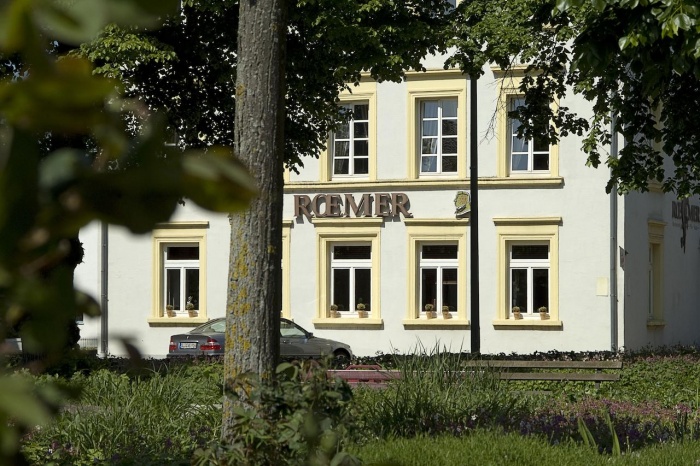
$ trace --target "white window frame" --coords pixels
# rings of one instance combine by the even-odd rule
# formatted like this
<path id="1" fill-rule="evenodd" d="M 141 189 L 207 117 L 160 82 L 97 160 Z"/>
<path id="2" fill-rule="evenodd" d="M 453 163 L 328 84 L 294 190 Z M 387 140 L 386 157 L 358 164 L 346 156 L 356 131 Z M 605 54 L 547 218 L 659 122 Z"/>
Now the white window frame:
<path id="1" fill-rule="evenodd" d="M 201 277 L 199 258 L 195 259 L 182 259 L 178 260 L 169 258 L 168 255 L 169 248 L 174 247 L 196 247 L 198 250 L 198 258 L 200 254 L 198 243 L 184 243 L 179 242 L 175 243 L 161 243 L 161 252 L 163 260 L 163 269 L 164 285 L 162 290 L 163 294 L 163 301 L 166 306 L 175 302 L 168 298 L 169 287 L 168 278 L 168 271 L 173 270 L 179 271 L 179 307 L 175 310 L 176 314 L 187 314 L 186 305 L 188 301 L 189 297 L 186 291 L 187 275 L 187 270 L 197 270 L 198 292 L 199 295 L 199 286 Z M 194 310 L 199 310 L 199 296 L 198 296 Z"/>
<path id="2" fill-rule="evenodd" d="M 150 325 L 171 324 L 196 325 L 207 321 L 207 231 L 210 223 L 206 221 L 179 221 L 159 224 L 152 232 L 153 238 L 153 255 L 152 262 L 153 266 L 152 291 L 153 299 L 151 313 L 148 321 Z M 196 317 L 190 317 L 185 308 L 174 317 L 167 317 L 165 296 L 166 278 L 165 247 L 169 245 L 197 245 L 199 249 L 199 304 Z"/>
<path id="3" fill-rule="evenodd" d="M 459 100 L 456 96 L 437 99 L 421 99 L 418 103 L 420 107 L 418 111 L 420 120 L 419 139 L 419 148 L 420 152 L 419 163 L 420 176 L 443 175 L 456 175 L 458 171 L 458 165 L 459 155 L 458 151 L 459 131 L 459 115 L 460 113 Z M 424 105 L 429 102 L 437 102 L 438 113 L 436 117 L 426 117 L 424 114 Z M 423 171 L 423 160 L 428 157 L 436 157 L 436 171 Z M 443 135 L 443 121 L 454 121 L 456 132 L 454 135 Z M 436 140 L 437 149 L 436 153 L 424 153 L 423 148 L 425 140 Z M 455 169 L 452 171 L 443 171 L 443 157 L 454 157 L 455 161 Z M 456 112 L 454 116 L 444 116 L 444 102 L 455 102 L 456 108 Z M 425 136 L 424 128 L 426 122 L 437 122 L 437 134 Z M 455 152 L 447 154 L 443 153 L 443 143 L 445 139 L 450 139 L 454 140 L 455 146 Z"/>
<path id="4" fill-rule="evenodd" d="M 520 175 L 534 174 L 537 175 L 549 175 L 552 160 L 551 153 L 551 146 L 548 144 L 546 151 L 541 150 L 535 151 L 535 144 L 533 138 L 519 138 L 517 135 L 517 128 L 514 124 L 517 120 L 508 116 L 508 131 L 509 135 L 508 148 L 508 152 L 509 170 L 511 174 Z M 548 160 L 548 168 L 545 170 L 538 170 L 534 169 L 534 158 L 539 155 L 546 155 Z M 508 97 L 508 110 L 512 111 L 521 106 L 516 103 L 523 101 L 522 106 L 524 106 L 524 98 L 520 95 L 512 95 Z M 523 155 L 527 157 L 527 169 L 514 169 L 514 157 Z M 514 143 L 515 139 L 524 140 L 527 145 L 527 151 L 515 152 L 514 147 Z"/>
<path id="5" fill-rule="evenodd" d="M 519 306 L 524 317 L 539 317 L 538 311 L 535 307 L 534 302 L 534 269 L 547 269 L 548 287 L 547 307 L 549 310 L 549 303 L 551 295 L 551 278 L 550 255 L 549 250 L 550 246 L 549 242 L 540 241 L 536 242 L 525 241 L 525 242 L 513 241 L 509 243 L 509 262 L 508 266 L 509 288 L 509 301 L 511 305 L 511 313 L 514 306 Z M 513 259 L 513 246 L 542 246 L 546 245 L 548 249 L 547 259 Z M 513 279 L 513 270 L 526 270 L 527 280 L 527 303 L 518 303 L 514 302 Z"/>
<path id="6" fill-rule="evenodd" d="M 347 109 L 352 115 L 345 124 L 348 126 L 348 138 L 339 138 L 337 132 L 332 134 L 330 143 L 331 161 L 331 171 L 333 179 L 346 178 L 368 178 L 370 167 L 370 120 L 371 110 L 369 101 L 344 102 L 341 106 Z M 358 120 L 354 118 L 355 108 L 358 104 L 367 106 L 367 119 L 363 120 Z M 348 173 L 335 173 L 335 162 L 340 158 L 347 160 L 348 166 Z M 348 142 L 348 155 L 340 157 L 336 156 L 336 142 Z M 366 141 L 367 145 L 367 154 L 359 156 L 355 154 L 355 142 Z M 358 159 L 364 159 L 367 163 L 367 173 L 355 173 L 355 161 Z M 367 132 L 366 137 L 358 137 L 355 133 L 355 124 L 367 124 Z"/>
<path id="7" fill-rule="evenodd" d="M 330 244 L 330 264 L 329 268 L 330 274 L 330 296 L 331 304 L 338 304 L 335 299 L 334 277 L 337 270 L 349 270 L 349 280 L 347 293 L 349 297 L 349 305 L 348 309 L 339 309 L 340 313 L 351 314 L 357 314 L 357 306 L 360 302 L 355 302 L 356 288 L 355 280 L 356 276 L 355 271 L 360 270 L 369 270 L 370 274 L 370 288 L 369 303 L 365 302 L 366 306 L 365 310 L 371 313 L 372 304 L 371 285 L 373 279 L 372 264 L 372 254 L 373 254 L 371 242 L 334 242 Z M 335 248 L 345 246 L 365 246 L 370 248 L 370 257 L 361 259 L 335 259 Z"/>
<path id="8" fill-rule="evenodd" d="M 455 286 L 456 284 L 457 295 L 459 295 L 460 274 L 459 259 L 459 244 L 455 242 L 424 242 L 419 245 L 419 273 L 418 277 L 421 308 L 420 311 L 425 315 L 425 304 L 434 304 L 434 311 L 441 313 L 444 305 L 444 301 L 442 285 L 444 284 L 444 270 L 455 270 L 457 274 Z M 436 302 L 432 303 L 427 303 L 426 299 L 423 295 L 424 286 L 423 279 L 423 271 L 426 269 L 432 269 L 436 270 Z M 444 259 L 427 259 L 423 257 L 423 251 L 426 246 L 456 246 L 456 253 L 454 258 Z M 458 297 L 457 298 L 457 305 L 449 310 L 451 314 L 455 314 L 459 308 Z"/>

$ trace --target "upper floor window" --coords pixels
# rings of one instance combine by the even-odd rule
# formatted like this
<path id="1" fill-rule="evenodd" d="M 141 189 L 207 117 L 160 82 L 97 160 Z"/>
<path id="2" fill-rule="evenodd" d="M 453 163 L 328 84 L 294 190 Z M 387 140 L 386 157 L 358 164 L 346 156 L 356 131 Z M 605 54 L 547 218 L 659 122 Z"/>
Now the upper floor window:
<path id="1" fill-rule="evenodd" d="M 458 121 L 458 106 L 456 98 L 436 100 L 424 100 L 420 102 L 420 132 L 421 136 L 420 153 L 420 170 L 421 174 L 457 173 Z"/>
<path id="2" fill-rule="evenodd" d="M 343 107 L 351 116 L 350 120 L 344 123 L 332 136 L 332 154 L 333 176 L 367 176 L 369 172 L 369 103 L 356 103 L 343 105 Z"/>
<path id="3" fill-rule="evenodd" d="M 509 149 L 510 169 L 511 173 L 522 173 L 549 172 L 550 168 L 550 150 L 549 141 L 544 137 L 535 137 L 531 139 L 518 136 L 518 131 L 521 125 L 520 121 L 513 118 L 509 118 L 510 145 Z M 515 111 L 517 108 L 526 106 L 524 97 L 513 97 L 509 99 L 509 111 Z"/>

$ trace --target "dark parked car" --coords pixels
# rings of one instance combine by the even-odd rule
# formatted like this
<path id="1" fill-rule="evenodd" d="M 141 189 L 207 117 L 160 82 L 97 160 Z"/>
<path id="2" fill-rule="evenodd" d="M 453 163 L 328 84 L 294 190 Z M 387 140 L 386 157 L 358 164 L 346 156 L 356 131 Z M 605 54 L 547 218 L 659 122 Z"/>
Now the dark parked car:
<path id="1" fill-rule="evenodd" d="M 285 359 L 300 358 L 320 358 L 331 354 L 334 358 L 349 360 L 353 356 L 349 345 L 332 340 L 316 337 L 292 321 L 282 318 L 280 322 L 280 349 L 281 357 Z M 193 355 L 220 355 L 224 354 L 225 318 L 218 318 L 210 321 L 186 333 L 171 336 L 168 356 Z"/>

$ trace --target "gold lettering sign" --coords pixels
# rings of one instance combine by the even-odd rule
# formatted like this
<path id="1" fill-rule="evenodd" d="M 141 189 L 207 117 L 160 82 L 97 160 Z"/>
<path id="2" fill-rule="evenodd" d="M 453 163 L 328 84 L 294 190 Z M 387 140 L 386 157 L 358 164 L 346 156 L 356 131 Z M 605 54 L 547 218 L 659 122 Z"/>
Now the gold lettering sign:
<path id="1" fill-rule="evenodd" d="M 318 194 L 312 197 L 305 195 L 294 195 L 294 204 L 293 213 L 294 217 L 306 217 L 309 221 L 313 218 L 342 217 L 388 217 L 402 215 L 405 219 L 414 217 L 409 211 L 410 205 L 409 197 L 404 193 L 386 193 L 362 194 L 359 199 L 351 194 L 345 194 Z"/>

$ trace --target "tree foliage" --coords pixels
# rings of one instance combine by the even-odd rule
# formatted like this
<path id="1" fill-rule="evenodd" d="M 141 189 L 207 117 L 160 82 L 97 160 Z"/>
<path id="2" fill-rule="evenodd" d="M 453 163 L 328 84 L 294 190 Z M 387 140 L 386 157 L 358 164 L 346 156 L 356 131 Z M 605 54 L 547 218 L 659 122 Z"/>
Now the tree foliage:
<path id="1" fill-rule="evenodd" d="M 515 115 L 528 124 L 526 132 L 551 121 L 549 136 L 551 140 L 573 133 L 584 136 L 582 147 L 590 165 L 597 167 L 604 161 L 611 169 L 608 191 L 617 183 L 621 192 L 648 189 L 648 183 L 653 180 L 660 182 L 664 191 L 674 191 L 680 196 L 700 193 L 699 126 L 691 116 L 700 101 L 700 35 L 697 28 L 699 7 L 696 3 L 684 0 L 518 0 L 506 2 L 473 1 L 463 2 L 461 13 L 465 19 L 454 41 L 460 51 L 451 60 L 466 68 L 474 57 L 490 59 L 509 70 L 516 61 L 529 64 L 528 75 L 522 85 L 528 107 L 520 109 Z M 569 94 L 577 94 L 592 103 L 593 114 L 591 118 L 573 113 L 563 105 L 551 111 L 549 103 L 560 100 Z M 606 152 L 611 139 L 611 117 L 615 115 L 615 128 L 626 140 L 616 159 Z"/>

